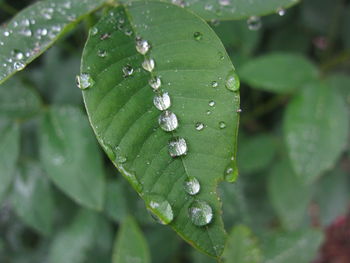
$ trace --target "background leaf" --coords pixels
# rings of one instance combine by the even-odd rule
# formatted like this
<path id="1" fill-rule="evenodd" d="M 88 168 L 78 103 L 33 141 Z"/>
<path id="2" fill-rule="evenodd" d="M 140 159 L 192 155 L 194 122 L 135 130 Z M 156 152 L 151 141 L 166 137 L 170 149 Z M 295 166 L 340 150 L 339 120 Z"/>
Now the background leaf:
<path id="1" fill-rule="evenodd" d="M 40 154 L 42 164 L 51 180 L 63 191 L 79 204 L 94 209 L 102 209 L 105 191 L 105 177 L 102 165 L 102 158 L 86 118 L 79 109 L 72 107 L 51 107 L 43 119 L 41 126 L 40 137 Z"/>
<path id="2" fill-rule="evenodd" d="M 331 168 L 345 147 L 347 140 L 349 121 L 348 111 L 342 98 L 337 90 L 331 89 L 325 83 L 319 82 L 313 82 L 306 86 L 291 102 L 288 106 L 285 114 L 284 125 L 284 134 L 288 150 L 292 165 L 295 171 L 304 181 L 309 182 L 326 170 Z"/>
<path id="3" fill-rule="evenodd" d="M 273 53 L 256 58 L 243 65 L 239 70 L 241 80 L 255 88 L 278 93 L 290 93 L 296 89 L 301 88 L 302 85 L 316 78 L 317 71 L 313 64 L 303 57 L 297 54 L 283 53 Z"/>
<path id="4" fill-rule="evenodd" d="M 125 220 L 120 229 L 115 243 L 113 254 L 113 258 L 112 263 L 127 263 L 132 262 L 147 263 L 151 262 L 150 258 L 149 249 L 146 241 L 141 231 L 133 218 L 129 216 Z"/>
<path id="5" fill-rule="evenodd" d="M 234 163 L 238 121 L 239 97 L 238 92 L 229 89 L 238 89 L 237 79 L 232 65 L 222 45 L 208 25 L 197 17 L 181 8 L 163 3 L 151 2 L 138 2 L 129 6 L 112 9 L 92 30 L 83 54 L 82 72 L 80 79 L 86 89 L 83 93 L 90 120 L 99 141 L 113 162 L 144 199 L 148 208 L 165 223 L 169 223 L 187 241 L 204 252 L 213 256 L 219 256 L 224 248 L 225 234 L 220 216 L 220 204 L 215 193 L 217 181 L 222 180 L 229 166 L 229 176 L 234 177 L 236 168 Z M 158 119 L 161 113 L 152 103 L 155 94 L 149 84 L 149 79 L 159 77 L 161 81 L 162 89 L 169 92 L 171 99 L 170 110 L 178 116 L 179 126 L 173 133 L 163 131 L 159 126 Z M 192 223 L 188 210 L 195 200 L 203 200 L 211 206 L 214 217 L 211 223 L 203 228 Z M 188 145 L 188 155 L 172 159 L 168 152 L 169 142 L 176 136 L 184 137 Z M 194 176 L 199 180 L 201 187 L 199 194 L 193 197 L 187 194 L 184 187 L 185 181 L 190 176 Z M 137 52 L 135 38 L 139 36 L 148 41 L 151 47 L 145 57 Z M 143 69 L 140 65 L 150 57 L 155 60 L 155 69 L 150 73 Z M 166 209 L 156 210 L 153 203 L 170 204 L 172 212 Z M 207 216 L 203 220 L 211 217 L 211 213 L 205 212 Z"/>
<path id="6" fill-rule="evenodd" d="M 51 0 L 49 1 L 41 1 L 30 6 L 19 13 L 9 22 L 4 26 L 0 28 L 0 41 L 1 45 L 0 62 L 0 83 L 4 82 L 7 78 L 19 71 L 41 54 L 55 42 L 58 38 L 71 29 L 74 24 L 82 19 L 87 14 L 102 6 L 106 0 L 91 0 L 69 1 Z"/>

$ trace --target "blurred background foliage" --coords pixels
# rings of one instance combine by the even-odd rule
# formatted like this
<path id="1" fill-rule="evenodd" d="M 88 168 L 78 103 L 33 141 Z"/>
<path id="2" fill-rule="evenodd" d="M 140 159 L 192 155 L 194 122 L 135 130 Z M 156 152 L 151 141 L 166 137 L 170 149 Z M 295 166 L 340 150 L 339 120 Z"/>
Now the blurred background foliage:
<path id="1" fill-rule="evenodd" d="M 336 263 L 350 263 L 350 218 L 349 214 L 350 196 L 350 160 L 348 141 L 350 93 L 350 0 L 305 0 L 293 8 L 261 18 L 261 25 L 250 31 L 246 21 L 212 21 L 211 25 L 224 44 L 241 78 L 241 95 L 242 107 L 238 157 L 240 176 L 235 184 L 223 184 L 218 188 L 223 202 L 223 217 L 230 236 L 223 258 L 225 262 L 246 263 L 258 262 L 281 263 L 295 262 Z M 84 112 L 81 93 L 75 86 L 74 80 L 79 71 L 80 58 L 89 27 L 99 19 L 100 11 L 88 17 L 40 58 L 0 87 L 0 263 L 36 262 L 65 263 L 115 262 L 133 262 L 174 263 L 184 262 L 203 263 L 215 261 L 194 250 L 168 228 L 155 223 L 136 194 L 114 168 L 97 145 Z M 0 0 L 0 22 L 4 23 L 20 10 L 34 1 L 27 0 Z M 70 151 L 53 157 L 47 140 L 59 141 L 64 140 L 69 146 Z M 126 260 L 130 249 L 139 254 L 140 258 Z M 69 159 L 69 165 L 59 167 L 63 157 Z M 64 179 L 57 179 L 56 174 L 64 174 Z"/>

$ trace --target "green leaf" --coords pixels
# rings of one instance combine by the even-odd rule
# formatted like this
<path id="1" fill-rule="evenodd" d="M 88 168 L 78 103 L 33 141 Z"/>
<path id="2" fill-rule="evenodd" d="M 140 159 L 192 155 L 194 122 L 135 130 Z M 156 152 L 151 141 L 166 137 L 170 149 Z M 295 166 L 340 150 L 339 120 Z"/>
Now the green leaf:
<path id="1" fill-rule="evenodd" d="M 49 48 L 54 42 L 68 31 L 74 27 L 77 22 L 81 20 L 84 16 L 102 6 L 106 0 L 87 0 L 73 1 L 52 0 L 48 1 L 41 1 L 30 6 L 19 13 L 9 22 L 0 28 L 0 44 L 1 48 L 0 59 L 0 83 L 4 82 L 9 77 L 19 71 Z"/>
<path id="2" fill-rule="evenodd" d="M 52 243 L 49 251 L 48 262 L 55 263 L 83 263 L 87 262 L 89 253 L 90 250 L 95 249 L 96 242 L 96 238 L 100 233 L 100 226 L 103 222 L 103 219 L 97 214 L 87 210 L 81 210 L 75 217 L 72 223 L 64 228 L 63 230 L 56 235 Z"/>
<path id="3" fill-rule="evenodd" d="M 217 182 L 223 179 L 229 165 L 229 180 L 235 179 L 235 155 L 238 120 L 239 99 L 237 78 L 232 65 L 221 43 L 206 23 L 184 9 L 161 2 L 136 2 L 131 5 L 111 10 L 92 30 L 83 54 L 82 71 L 80 78 L 81 88 L 86 88 L 83 93 L 90 121 L 100 143 L 116 166 L 146 202 L 146 206 L 164 223 L 169 223 L 184 239 L 207 254 L 217 257 L 222 253 L 225 240 L 225 234 L 220 214 L 220 203 L 215 193 Z M 162 88 L 168 92 L 171 99 L 170 110 L 176 114 L 179 122 L 178 128 L 172 132 L 166 132 L 159 127 L 158 120 L 160 115 L 164 114 L 153 105 L 153 98 L 161 93 Z M 176 137 L 183 137 L 187 143 L 188 151 L 186 156 L 170 157 L 170 142 Z M 185 192 L 185 181 L 192 177 L 197 177 L 201 187 L 198 195 L 190 196 Z M 137 35 L 141 37 L 152 46 L 145 56 L 138 53 L 135 48 Z M 189 212 L 191 204 L 202 206 L 197 211 L 203 212 L 207 217 L 190 216 Z M 150 58 L 155 60 L 155 69 L 150 73 L 143 69 L 141 65 Z M 161 81 L 161 89 L 154 92 L 148 82 L 158 76 Z M 205 227 L 197 226 L 209 222 L 211 217 L 210 208 L 193 200 L 203 200 L 211 206 L 214 219 Z"/>
<path id="4" fill-rule="evenodd" d="M 125 220 L 122 225 L 118 233 L 114 247 L 112 262 L 115 263 L 127 263 L 132 262 L 147 263 L 151 262 L 150 257 L 149 249 L 146 241 L 142 233 L 137 224 L 133 218 L 129 216 Z"/>
<path id="5" fill-rule="evenodd" d="M 42 164 L 51 180 L 64 192 L 79 204 L 92 209 L 102 209 L 104 200 L 105 182 L 105 178 L 102 162 L 102 158 L 86 118 L 79 109 L 72 107 L 51 107 L 42 121 L 40 135 L 40 152 Z"/>
<path id="6" fill-rule="evenodd" d="M 238 166 L 241 173 L 253 173 L 263 169 L 267 167 L 272 161 L 275 156 L 276 152 L 276 143 L 275 139 L 271 136 L 267 134 L 260 134 L 255 136 L 244 138 L 239 143 L 243 146 L 239 148 L 238 159 Z"/>
<path id="7" fill-rule="evenodd" d="M 260 16 L 275 13 L 277 13 L 278 10 L 283 9 L 290 7 L 299 2 L 299 0 L 230 0 L 200 0 L 202 1 L 194 0 L 164 0 L 166 1 L 186 8 L 192 11 L 201 17 L 206 20 L 237 20 L 247 18 L 253 16 Z M 123 0 L 122 2 L 127 2 L 127 0 Z M 132 0 L 135 1 L 139 0 Z"/>
<path id="8" fill-rule="evenodd" d="M 11 183 L 15 172 L 16 164 L 19 153 L 19 142 L 20 138 L 19 129 L 18 125 L 7 120 L 0 119 L 0 157 L 1 155 L 0 162 L 0 203 L 7 192 L 8 188 Z"/>
<path id="9" fill-rule="evenodd" d="M 268 180 L 268 191 L 271 202 L 283 225 L 288 229 L 293 229 L 297 228 L 305 217 L 311 196 L 311 190 L 309 186 L 303 184 L 298 176 L 293 171 L 287 159 L 276 163 L 272 170 Z"/>
<path id="10" fill-rule="evenodd" d="M 290 93 L 297 89 L 301 88 L 304 83 L 314 80 L 317 74 L 317 70 L 313 64 L 299 54 L 285 53 L 271 53 L 251 60 L 242 66 L 239 71 L 242 82 L 245 82 L 255 88 L 277 93 Z"/>
<path id="11" fill-rule="evenodd" d="M 14 182 L 14 186 L 11 198 L 14 210 L 21 220 L 41 233 L 47 235 L 51 232 L 53 220 L 53 208 L 54 210 L 53 198 L 49 182 L 38 163 L 34 162 L 26 162 L 17 170 L 19 170 Z"/>
<path id="12" fill-rule="evenodd" d="M 317 230 L 306 229 L 302 231 L 297 231 L 286 233 L 281 233 L 275 234 L 269 237 L 264 244 L 265 263 L 308 263 L 316 258 L 316 253 L 323 240 L 323 233 Z"/>
<path id="13" fill-rule="evenodd" d="M 326 81 L 328 85 L 343 97 L 349 109 L 350 103 L 350 78 L 348 75 L 341 73 L 336 73 L 327 77 Z"/>
<path id="14" fill-rule="evenodd" d="M 40 111 L 41 105 L 41 100 L 38 93 L 31 89 L 24 86 L 24 84 L 19 80 L 14 78 L 4 84 L 0 85 L 0 116 L 10 118 L 27 118 L 32 116 L 36 114 Z"/>
<path id="15" fill-rule="evenodd" d="M 111 181 L 107 182 L 106 189 L 106 195 L 105 210 L 108 216 L 115 221 L 119 223 L 120 222 L 125 218 L 128 212 L 128 206 L 123 186 L 119 181 L 115 180 L 109 180 Z"/>
<path id="16" fill-rule="evenodd" d="M 314 82 L 305 86 L 303 90 L 289 103 L 284 117 L 284 134 L 292 166 L 297 174 L 306 182 L 310 182 L 323 172 L 332 167 L 345 147 L 347 142 L 349 126 L 349 118 L 347 109 L 339 91 L 332 89 L 323 82 Z"/>
<path id="17" fill-rule="evenodd" d="M 223 257 L 227 263 L 260 263 L 262 259 L 262 254 L 257 244 L 257 242 L 249 228 L 243 225 L 238 225 L 233 228 L 229 235 L 226 247 L 224 252 Z"/>

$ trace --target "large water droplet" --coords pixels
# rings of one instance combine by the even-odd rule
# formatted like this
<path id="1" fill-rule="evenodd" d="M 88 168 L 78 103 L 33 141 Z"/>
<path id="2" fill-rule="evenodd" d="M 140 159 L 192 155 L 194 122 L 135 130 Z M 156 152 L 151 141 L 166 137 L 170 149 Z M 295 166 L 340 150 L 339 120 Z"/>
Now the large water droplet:
<path id="1" fill-rule="evenodd" d="M 145 55 L 149 50 L 151 46 L 150 45 L 147 40 L 145 40 L 139 37 L 137 37 L 136 40 L 136 49 L 140 54 Z"/>
<path id="2" fill-rule="evenodd" d="M 165 224 L 165 225 L 170 223 L 173 219 L 173 212 L 172 208 L 170 204 L 163 196 L 155 194 L 145 195 L 145 200 L 147 208 L 153 213 L 159 221 L 160 223 Z"/>
<path id="3" fill-rule="evenodd" d="M 89 74 L 85 73 L 79 74 L 81 75 L 76 76 L 76 81 L 78 88 L 79 88 L 83 90 L 90 88 L 94 85 L 94 81 Z"/>
<path id="4" fill-rule="evenodd" d="M 203 37 L 202 33 L 200 32 L 195 32 L 193 35 L 194 39 L 198 41 L 202 39 Z"/>
<path id="5" fill-rule="evenodd" d="M 212 221 L 213 216 L 213 212 L 212 209 L 209 204 L 204 201 L 198 200 L 194 200 L 196 201 L 193 201 L 189 208 L 189 215 L 192 222 L 194 224 L 198 226 L 204 226 L 208 224 Z"/>
<path id="6" fill-rule="evenodd" d="M 161 79 L 158 77 L 154 77 L 149 80 L 149 84 L 152 88 L 154 90 L 158 90 L 161 86 Z"/>
<path id="7" fill-rule="evenodd" d="M 225 83 L 226 88 L 232 91 L 236 91 L 239 90 L 240 85 L 240 81 L 238 76 L 234 71 L 230 71 L 226 78 L 226 85 Z"/>
<path id="8" fill-rule="evenodd" d="M 187 144 L 184 138 L 178 137 L 177 137 L 173 139 L 169 142 L 169 153 L 171 157 L 176 157 L 184 155 L 188 154 L 187 153 Z"/>
<path id="9" fill-rule="evenodd" d="M 143 63 L 142 62 L 142 67 L 147 71 L 152 72 L 155 66 L 155 62 L 154 60 L 150 58 L 151 59 L 145 59 Z"/>
<path id="10" fill-rule="evenodd" d="M 196 177 L 191 176 L 187 178 L 184 183 L 185 191 L 189 194 L 191 195 L 195 195 L 199 193 L 200 189 L 200 184 Z"/>
<path id="11" fill-rule="evenodd" d="M 158 120 L 160 127 L 164 130 L 169 132 L 175 130 L 178 126 L 178 120 L 176 115 L 172 112 L 168 110 L 166 110 L 160 115 Z"/>
<path id="12" fill-rule="evenodd" d="M 256 31 L 260 29 L 262 24 L 260 17 L 256 16 L 251 16 L 247 21 L 248 29 L 254 31 Z"/>
<path id="13" fill-rule="evenodd" d="M 153 102 L 156 108 L 162 111 L 168 109 L 171 105 L 171 100 L 169 95 L 168 92 L 164 92 L 164 93 L 157 95 L 154 97 Z"/>
<path id="14" fill-rule="evenodd" d="M 197 122 L 195 125 L 196 130 L 199 131 L 200 131 L 204 129 L 204 124 L 200 122 Z"/>
<path id="15" fill-rule="evenodd" d="M 134 70 L 131 65 L 127 65 L 122 68 L 123 75 L 124 77 L 128 77 L 132 75 L 134 71 Z"/>

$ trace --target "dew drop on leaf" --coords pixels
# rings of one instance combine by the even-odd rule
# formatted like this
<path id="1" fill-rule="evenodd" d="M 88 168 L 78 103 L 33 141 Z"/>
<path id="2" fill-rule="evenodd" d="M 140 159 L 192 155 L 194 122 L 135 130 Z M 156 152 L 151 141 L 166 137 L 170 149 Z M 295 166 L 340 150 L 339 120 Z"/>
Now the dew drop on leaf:
<path id="1" fill-rule="evenodd" d="M 83 90 L 90 88 L 94 85 L 94 81 L 89 74 L 85 73 L 79 74 L 81 75 L 76 76 L 76 83 L 78 87 L 79 88 Z"/>
<path id="2" fill-rule="evenodd" d="M 220 129 L 222 129 L 226 128 L 226 123 L 222 121 L 218 123 L 220 124 L 219 125 Z"/>
<path id="3" fill-rule="evenodd" d="M 142 67 L 147 71 L 152 72 L 155 66 L 155 62 L 154 60 L 150 58 L 151 59 L 145 59 L 143 63 L 142 62 Z"/>
<path id="4" fill-rule="evenodd" d="M 163 196 L 156 194 L 150 194 L 145 196 L 145 200 L 147 208 L 149 209 L 156 218 L 158 222 L 165 225 L 169 224 L 173 219 L 173 217 L 174 217 L 172 208 L 170 204 Z"/>
<path id="5" fill-rule="evenodd" d="M 180 137 L 176 137 L 169 141 L 169 153 L 171 157 L 175 157 L 182 156 L 187 154 L 187 144 L 185 139 Z"/>
<path id="6" fill-rule="evenodd" d="M 231 1 L 229 0 L 219 0 L 219 4 L 222 6 L 229 6 L 231 3 Z"/>
<path id="7" fill-rule="evenodd" d="M 91 35 L 93 35 L 93 36 L 97 34 L 98 32 L 98 28 L 97 27 L 93 27 L 91 30 Z"/>
<path id="8" fill-rule="evenodd" d="M 230 71 L 226 78 L 226 82 L 225 84 L 226 88 L 232 91 L 236 91 L 239 90 L 240 85 L 240 81 L 238 76 L 234 71 Z"/>
<path id="9" fill-rule="evenodd" d="M 278 8 L 276 11 L 276 13 L 280 16 L 284 16 L 286 14 L 286 10 L 283 8 Z"/>
<path id="10" fill-rule="evenodd" d="M 190 176 L 185 180 L 184 185 L 185 191 L 190 195 L 195 195 L 199 193 L 200 189 L 200 184 L 197 178 L 192 176 Z"/>
<path id="11" fill-rule="evenodd" d="M 106 50 L 98 50 L 98 51 L 97 55 L 102 58 L 104 58 L 108 55 L 107 54 Z"/>
<path id="12" fill-rule="evenodd" d="M 178 126 L 178 120 L 176 115 L 172 112 L 168 110 L 166 110 L 160 115 L 158 120 L 160 127 L 165 131 L 169 131 L 167 132 L 174 131 Z"/>
<path id="13" fill-rule="evenodd" d="M 134 70 L 131 65 L 127 65 L 122 68 L 123 75 L 124 77 L 128 77 L 132 75 L 134 71 Z"/>
<path id="14" fill-rule="evenodd" d="M 195 32 L 193 35 L 195 40 L 200 41 L 201 40 L 203 36 L 202 33 L 198 32 Z"/>
<path id="15" fill-rule="evenodd" d="M 18 61 L 16 62 L 15 62 L 13 66 L 16 71 L 19 71 L 24 69 L 25 68 L 25 64 L 22 62 Z"/>
<path id="16" fill-rule="evenodd" d="M 210 102 L 209 100 L 209 105 L 210 107 L 214 107 L 216 105 L 215 101 L 211 100 Z"/>
<path id="17" fill-rule="evenodd" d="M 153 101 L 154 105 L 157 109 L 162 110 L 160 111 L 167 110 L 171 105 L 171 100 L 169 95 L 168 92 L 164 92 L 164 93 L 159 94 L 154 97 Z"/>
<path id="18" fill-rule="evenodd" d="M 150 47 L 150 45 L 147 40 L 145 40 L 139 37 L 137 37 L 136 40 L 136 49 L 140 54 L 144 55 L 149 51 Z"/>
<path id="19" fill-rule="evenodd" d="M 200 131 L 204 129 L 204 124 L 200 122 L 197 122 L 195 125 L 196 130 L 199 131 Z"/>
<path id="20" fill-rule="evenodd" d="M 217 88 L 218 86 L 218 82 L 217 81 L 213 81 L 211 84 L 211 85 L 213 88 Z"/>
<path id="21" fill-rule="evenodd" d="M 213 216 L 213 212 L 211 207 L 207 202 L 199 200 L 194 200 L 196 201 L 193 201 L 188 210 L 190 219 L 191 219 L 192 223 L 198 226 L 204 226 L 208 224 L 212 221 Z"/>
<path id="22" fill-rule="evenodd" d="M 247 22 L 248 28 L 249 30 L 256 31 L 260 29 L 262 25 L 262 23 L 260 17 L 256 16 L 250 16 L 252 17 L 248 18 Z"/>
<path id="23" fill-rule="evenodd" d="M 224 179 L 228 182 L 232 183 L 232 182 L 236 181 L 236 180 L 238 176 L 238 170 L 236 165 L 235 164 L 233 165 L 231 164 L 230 166 L 226 168 L 224 176 Z"/>
<path id="24" fill-rule="evenodd" d="M 149 80 L 149 84 L 153 90 L 158 90 L 161 86 L 161 79 L 158 77 L 154 77 Z"/>

